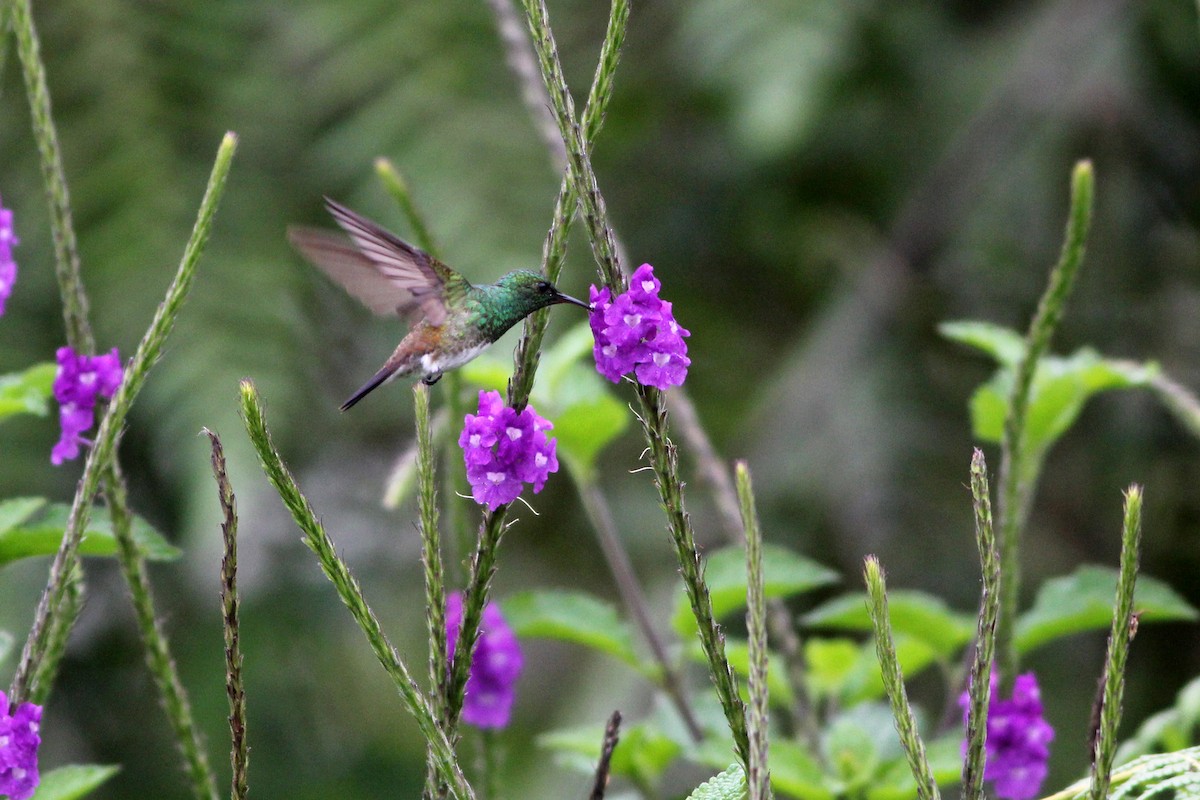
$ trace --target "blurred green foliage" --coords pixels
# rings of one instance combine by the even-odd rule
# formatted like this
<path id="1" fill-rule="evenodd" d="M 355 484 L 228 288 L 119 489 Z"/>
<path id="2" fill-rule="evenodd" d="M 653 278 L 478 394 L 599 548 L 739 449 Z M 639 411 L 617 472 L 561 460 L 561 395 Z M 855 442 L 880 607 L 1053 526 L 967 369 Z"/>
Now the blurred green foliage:
<path id="1" fill-rule="evenodd" d="M 689 389 L 722 454 L 751 461 L 766 536 L 854 576 L 867 551 L 886 562 L 893 586 L 931 591 L 957 609 L 975 605 L 977 581 L 966 480 L 972 437 L 967 401 L 990 368 L 936 334 L 937 322 L 968 317 L 1023 328 L 1058 250 L 1069 166 L 1085 155 L 1097 164 L 1097 208 L 1087 261 L 1057 341 L 1061 353 L 1089 345 L 1114 357 L 1156 362 L 1186 386 L 1200 387 L 1200 55 L 1195 5 L 1180 1 L 821 3 L 696 1 L 635 5 L 614 99 L 594 154 L 606 201 L 633 264 L 651 261 L 691 338 Z M 121 447 L 135 508 L 187 554 L 152 571 L 184 676 L 218 764 L 226 741 L 217 586 L 218 512 L 201 425 L 223 432 L 243 521 L 244 642 L 255 795 L 296 798 L 414 796 L 424 776 L 420 741 L 257 470 L 235 415 L 237 379 L 252 376 L 270 407 L 276 440 L 409 661 L 423 658 L 420 571 L 412 508 L 386 513 L 378 504 L 388 467 L 412 439 L 408 392 L 393 385 L 344 416 L 337 403 L 382 361 L 401 333 L 398 323 L 371 319 L 286 248 L 287 223 L 323 224 L 320 197 L 327 193 L 404 232 L 372 169 L 376 156 L 389 156 L 408 179 L 450 263 L 477 280 L 536 263 L 558 182 L 507 71 L 485 3 L 63 0 L 35 4 L 100 346 L 132 351 L 177 263 L 221 133 L 238 130 L 242 145 L 189 307 L 133 412 Z M 1029 606 L 1037 585 L 1086 561 L 1115 562 L 1121 490 L 1133 479 L 1147 485 L 1144 568 L 1200 604 L 1200 448 L 1151 397 L 1122 391 L 1096 397 L 1049 455 L 1023 557 Z M 89 601 L 47 712 L 48 760 L 123 764 L 95 797 L 184 797 L 183 783 L 141 657 L 123 588 L 111 565 L 89 561 Z M 550 768 L 532 738 L 555 726 L 598 723 L 614 708 L 639 709 L 648 691 L 638 674 L 564 644 L 531 641 L 503 783 L 514 798 L 580 795 L 578 776 Z M 10 55 L 0 81 L 0 194 L 17 216 L 21 277 L 0 327 L 0 375 L 50 360 L 63 339 L 44 201 L 20 78 Z M 567 587 L 617 597 L 564 475 L 557 476 L 505 539 L 496 591 Z M 634 468 L 641 445 L 630 431 L 601 454 L 599 473 L 664 631 L 674 605 L 675 570 L 652 487 Z M 1162 624 L 1145 628 L 1135 641 L 1126 706 L 1131 727 L 1168 704 L 1200 665 L 1195 627 Z M 47 454 L 57 435 L 53 417 L 16 416 L 0 425 L 0 496 L 70 497 L 79 465 L 50 468 Z M 1102 644 L 1099 634 L 1066 638 L 1035 655 L 1050 719 L 1064 731 L 1084 731 Z M 586 86 L 604 25 L 604 4 L 565 0 L 550 5 L 569 81 Z M 40 562 L 8 568 L 0 588 L 0 628 L 24 632 L 45 575 Z M 715 514 L 684 447 L 690 512 L 709 546 L 720 542 Z M 577 232 L 561 288 L 578 296 L 594 276 L 583 237 Z M 1049 785 L 1072 779 L 1083 748 L 1063 738 Z M 792 601 L 803 612 L 827 597 L 815 592 Z M 492 351 L 506 362 L 511 337 Z"/>

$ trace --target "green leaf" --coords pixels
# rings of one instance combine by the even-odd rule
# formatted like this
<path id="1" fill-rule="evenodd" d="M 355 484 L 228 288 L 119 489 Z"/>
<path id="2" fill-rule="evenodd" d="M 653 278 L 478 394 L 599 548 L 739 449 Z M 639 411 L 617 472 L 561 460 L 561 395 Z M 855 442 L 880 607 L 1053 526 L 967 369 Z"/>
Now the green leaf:
<path id="1" fill-rule="evenodd" d="M 69 518 L 70 508 L 64 504 L 43 504 L 35 517 L 26 517 L 18 524 L 5 530 L 0 527 L 0 565 L 22 558 L 51 555 L 57 552 Z M 80 554 L 96 556 L 111 556 L 117 553 L 117 545 L 108 511 L 102 507 L 95 507 L 81 543 Z M 168 561 L 178 559 L 182 551 L 169 543 L 145 520 L 135 515 L 132 522 L 133 537 L 144 557 L 153 561 Z"/>
<path id="2" fill-rule="evenodd" d="M 873 641 L 867 641 L 860 646 L 859 655 L 844 684 L 841 701 L 845 705 L 850 706 L 882 697 L 885 693 L 882 677 Z M 896 632 L 894 638 L 897 655 L 906 681 L 939 661 L 937 652 L 924 640 L 906 633 Z"/>
<path id="3" fill-rule="evenodd" d="M 910 800 L 918 795 L 916 782 L 906 759 L 902 755 L 892 759 L 882 766 L 866 793 L 867 800 Z M 962 738 L 957 732 L 925 743 L 926 757 L 935 781 L 941 786 L 953 785 L 960 780 L 962 768 L 961 744 Z"/>
<path id="4" fill-rule="evenodd" d="M 26 521 L 47 504 L 47 499 L 35 497 L 23 497 L 0 501 L 0 534 L 3 534 Z"/>
<path id="5" fill-rule="evenodd" d="M 724 771 L 698 787 L 688 796 L 688 800 L 745 800 L 748 792 L 743 768 L 739 764 L 734 764 Z"/>
<path id="6" fill-rule="evenodd" d="M 836 572 L 781 546 L 764 544 L 764 593 L 767 598 L 786 597 L 836 583 L 840 580 Z M 737 545 L 714 551 L 706 562 L 705 577 L 712 599 L 714 617 L 720 619 L 746 606 L 746 568 L 744 551 Z M 680 634 L 686 637 L 696 633 L 695 619 L 685 593 L 680 591 L 671 623 Z"/>
<path id="7" fill-rule="evenodd" d="M 48 412 L 48 401 L 52 393 L 52 386 L 57 367 L 55 363 L 43 363 L 32 366 L 23 372 L 0 375 L 0 422 L 9 416 L 25 413 L 45 417 Z"/>
<path id="8" fill-rule="evenodd" d="M 1148 386 L 1159 371 L 1158 365 L 1106 359 L 1090 348 L 1082 348 L 1069 357 L 1045 356 L 1039 361 L 1031 388 L 1023 442 L 1028 458 L 1026 469 L 1037 464 L 1048 449 L 1076 421 L 1088 398 L 1105 390 Z M 947 337 L 979 348 L 994 357 L 1001 366 L 990 380 L 976 390 L 970 401 L 973 430 L 976 436 L 986 441 L 999 442 L 1002 437 L 1015 368 L 1025 351 L 1024 339 L 1015 332 L 989 323 L 965 321 L 944 324 L 938 329 Z"/>
<path id="9" fill-rule="evenodd" d="M 501 602 L 503 613 L 510 626 L 519 637 L 546 638 L 578 643 L 613 656 L 642 671 L 651 669 L 642 664 L 634 649 L 631 630 L 612 605 L 584 593 L 552 590 L 532 590 L 510 596 Z"/>
<path id="10" fill-rule="evenodd" d="M 768 692 L 771 703 L 778 706 L 789 707 L 794 701 L 794 692 L 788 680 L 786 664 L 780 655 L 773 652 L 768 652 Z M 726 656 L 732 668 L 741 676 L 747 677 L 749 673 L 749 648 L 747 640 L 726 637 Z M 688 653 L 690 658 L 698 663 L 707 663 L 707 659 L 698 640 L 690 643 Z M 743 695 L 748 687 L 742 685 Z"/>
<path id="11" fill-rule="evenodd" d="M 837 784 L 824 775 L 819 763 L 805 747 L 794 740 L 777 737 L 770 741 L 770 768 L 772 785 L 777 791 L 806 800 L 834 800 L 838 795 Z"/>
<path id="12" fill-rule="evenodd" d="M 628 777 L 645 784 L 654 785 L 682 751 L 681 746 L 651 723 L 643 722 L 621 729 L 620 745 L 614 751 L 610 769 L 613 775 Z M 557 761 L 563 766 L 587 774 L 593 774 L 603 738 L 603 726 L 590 725 L 545 733 L 537 738 L 539 745 L 555 753 Z"/>
<path id="13" fill-rule="evenodd" d="M 861 644 L 852 640 L 843 638 L 808 638 L 804 643 L 805 658 L 808 669 L 807 673 L 808 689 L 815 699 L 838 698 L 843 694 L 847 683 L 854 673 L 862 652 Z"/>
<path id="14" fill-rule="evenodd" d="M 888 603 L 893 630 L 898 633 L 904 633 L 927 643 L 940 657 L 952 656 L 971 639 L 975 630 L 975 622 L 972 616 L 952 610 L 937 596 L 915 590 L 897 590 L 889 592 Z M 872 625 L 867 610 L 865 593 L 854 593 L 841 596 L 819 606 L 801 619 L 806 626 L 817 628 L 832 628 L 870 632 Z"/>
<path id="15" fill-rule="evenodd" d="M 1048 580 L 1040 588 L 1032 608 L 1018 618 L 1016 629 L 1016 646 L 1021 653 L 1027 653 L 1056 638 L 1087 630 L 1106 629 L 1111 626 L 1114 598 L 1118 574 L 1115 569 L 1097 566 L 1083 566 L 1070 575 Z M 1138 576 L 1133 608 L 1143 622 L 1198 619 L 1197 611 L 1166 583 L 1148 576 Z"/>
<path id="16" fill-rule="evenodd" d="M 963 320 L 944 322 L 938 326 L 939 333 L 946 338 L 977 348 L 992 356 L 1002 366 L 1013 368 L 1024 355 L 1026 349 L 1024 337 L 1015 331 L 986 321 Z"/>
<path id="17" fill-rule="evenodd" d="M 107 781 L 119 771 L 119 767 L 108 765 L 68 765 L 42 774 L 40 782 L 32 800 L 75 800 L 87 795 Z"/>

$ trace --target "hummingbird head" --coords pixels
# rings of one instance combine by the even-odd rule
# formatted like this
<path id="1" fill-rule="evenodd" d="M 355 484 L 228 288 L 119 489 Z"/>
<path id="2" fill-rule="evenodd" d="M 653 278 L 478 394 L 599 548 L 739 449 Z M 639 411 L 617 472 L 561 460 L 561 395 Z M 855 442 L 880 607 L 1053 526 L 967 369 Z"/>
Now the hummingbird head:
<path id="1" fill-rule="evenodd" d="M 589 304 L 561 292 L 548 280 L 543 275 L 525 270 L 518 270 L 506 274 L 497 282 L 496 288 L 509 298 L 515 307 L 524 312 L 523 316 L 541 308 L 554 304 L 567 303 L 590 309 Z"/>

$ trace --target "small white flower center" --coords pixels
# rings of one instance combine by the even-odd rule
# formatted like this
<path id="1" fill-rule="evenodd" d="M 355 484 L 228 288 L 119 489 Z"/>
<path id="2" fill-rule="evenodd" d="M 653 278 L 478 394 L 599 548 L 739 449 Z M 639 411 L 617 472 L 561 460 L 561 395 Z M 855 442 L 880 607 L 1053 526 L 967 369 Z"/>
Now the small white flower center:
<path id="1" fill-rule="evenodd" d="M 602 352 L 605 357 L 611 358 L 616 355 L 617 350 L 617 346 L 613 343 L 602 348 Z"/>
<path id="2" fill-rule="evenodd" d="M 544 467 L 548 463 L 548 459 L 546 455 L 540 452 L 535 455 L 535 466 L 539 468 Z"/>
<path id="3" fill-rule="evenodd" d="M 519 439 L 523 436 L 523 432 L 519 429 L 514 427 L 508 427 L 506 430 L 506 435 L 513 441 Z"/>
<path id="4" fill-rule="evenodd" d="M 79 375 L 79 382 L 81 386 L 89 387 L 96 383 L 98 376 L 96 372 L 87 372 Z"/>
<path id="5" fill-rule="evenodd" d="M 665 366 L 670 360 L 671 356 L 667 353 L 653 353 L 652 359 L 656 366 L 661 367 Z"/>
<path id="6" fill-rule="evenodd" d="M 654 287 L 654 281 L 642 281 L 641 284 L 644 292 L 649 293 L 653 291 Z"/>
<path id="7" fill-rule="evenodd" d="M 629 328 L 636 327 L 640 323 L 642 318 L 640 314 L 630 314 L 624 316 L 623 320 Z"/>
<path id="8" fill-rule="evenodd" d="M 470 446 L 475 447 L 479 447 L 481 442 L 481 434 L 472 434 L 469 438 L 469 442 Z"/>
<path id="9" fill-rule="evenodd" d="M 16 781 L 20 781 L 24 779 L 26 772 L 23 768 L 14 766 L 12 769 L 12 776 Z"/>
<path id="10" fill-rule="evenodd" d="M 498 485 L 506 480 L 506 473 L 502 471 L 500 472 L 487 472 L 486 477 L 488 481 L 496 485 Z"/>
<path id="11" fill-rule="evenodd" d="M 4 736 L 0 736 L 0 750 L 8 746 L 10 742 L 10 737 L 6 735 Z"/>

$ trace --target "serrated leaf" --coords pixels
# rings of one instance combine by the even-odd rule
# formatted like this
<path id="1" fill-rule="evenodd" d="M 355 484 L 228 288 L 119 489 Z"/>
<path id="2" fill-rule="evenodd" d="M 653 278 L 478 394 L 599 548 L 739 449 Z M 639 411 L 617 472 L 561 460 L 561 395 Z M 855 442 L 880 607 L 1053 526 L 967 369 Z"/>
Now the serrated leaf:
<path id="1" fill-rule="evenodd" d="M 904 633 L 926 642 L 941 656 L 953 655 L 972 638 L 975 630 L 975 622 L 972 616 L 952 610 L 937 596 L 915 590 L 895 590 L 888 594 L 889 613 L 893 630 L 898 633 Z M 823 604 L 802 617 L 802 621 L 807 627 L 865 631 L 871 631 L 872 625 L 867 609 L 865 592 L 840 596 Z"/>
<path id="2" fill-rule="evenodd" d="M 688 797 L 688 800 L 744 800 L 748 794 L 745 775 L 742 767 L 735 764 L 716 776 L 697 787 Z"/>
<path id="3" fill-rule="evenodd" d="M 48 412 L 48 401 L 52 393 L 52 386 L 57 367 L 55 363 L 41 363 L 33 366 L 19 373 L 0 375 L 0 422 L 12 415 L 24 413 L 45 417 Z"/>
<path id="4" fill-rule="evenodd" d="M 119 767 L 108 765 L 67 765 L 42 774 L 40 782 L 32 800 L 76 800 L 89 794 L 119 772 Z"/>
<path id="5" fill-rule="evenodd" d="M 840 578 L 837 572 L 781 546 L 768 544 L 763 547 L 764 579 L 764 593 L 767 598 L 783 598 L 840 582 Z M 715 551 L 706 559 L 705 580 L 710 591 L 715 619 L 720 619 L 746 606 L 746 568 L 744 551 L 740 547 L 732 546 Z M 685 637 L 693 634 L 696 630 L 695 620 L 685 593 L 679 592 L 672 620 L 673 627 Z"/>
<path id="6" fill-rule="evenodd" d="M 512 595 L 501 602 L 504 616 L 518 637 L 546 638 L 577 643 L 613 656 L 640 670 L 646 670 L 635 652 L 631 630 L 612 605 L 584 593 L 553 590 L 533 590 Z"/>
<path id="7" fill-rule="evenodd" d="M 64 504 L 50 504 L 42 507 L 39 513 L 0 533 L 0 565 L 22 558 L 51 555 L 57 552 L 69 518 L 70 508 Z M 108 509 L 96 506 L 80 544 L 80 554 L 94 556 L 111 556 L 116 554 L 117 546 Z M 145 520 L 135 515 L 132 522 L 133 537 L 144 557 L 153 561 L 168 561 L 178 559 L 182 552 L 167 541 Z"/>
<path id="8" fill-rule="evenodd" d="M 805 800 L 834 800 L 838 795 L 838 782 L 832 781 L 822 771 L 819 763 L 807 749 L 796 741 L 781 737 L 777 737 L 770 742 L 770 774 L 772 786 L 778 791 Z"/>
<path id="9" fill-rule="evenodd" d="M 1097 566 L 1083 566 L 1070 575 L 1048 580 L 1040 588 L 1032 608 L 1018 618 L 1016 629 L 1016 646 L 1020 652 L 1027 653 L 1053 639 L 1087 630 L 1106 629 L 1111 626 L 1114 598 L 1118 575 L 1115 569 Z M 1142 622 L 1198 619 L 1197 611 L 1165 582 L 1144 575 L 1138 577 L 1134 600 L 1134 610 Z"/>

